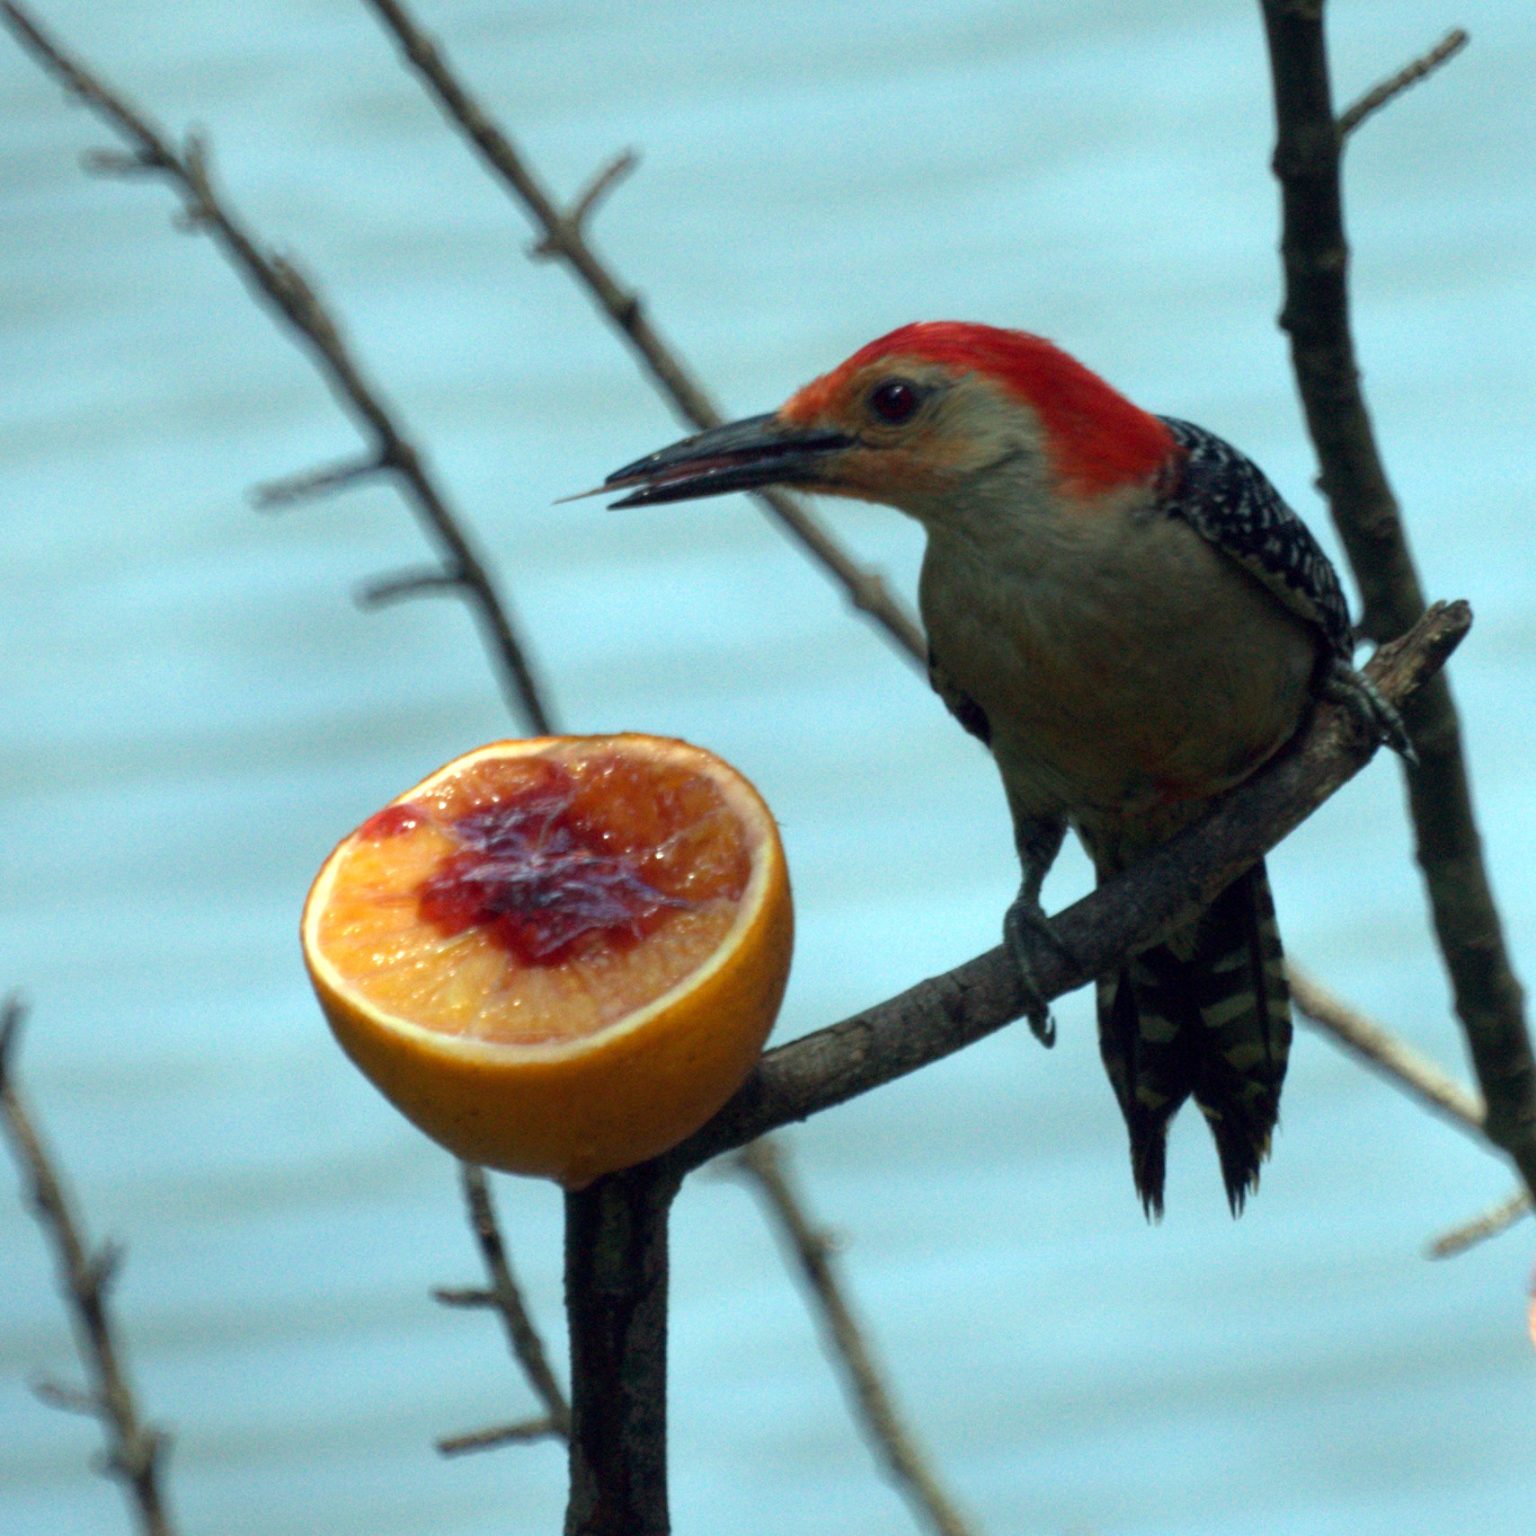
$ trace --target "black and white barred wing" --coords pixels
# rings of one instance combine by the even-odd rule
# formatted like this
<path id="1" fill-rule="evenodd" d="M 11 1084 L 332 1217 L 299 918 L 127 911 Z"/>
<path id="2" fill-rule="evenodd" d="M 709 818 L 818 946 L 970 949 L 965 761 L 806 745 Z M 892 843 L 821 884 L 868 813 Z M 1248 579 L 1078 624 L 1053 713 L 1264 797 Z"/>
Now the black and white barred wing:
<path id="1" fill-rule="evenodd" d="M 1250 573 L 1284 605 L 1316 627 L 1334 655 L 1348 662 L 1354 648 L 1347 604 L 1335 568 L 1313 535 L 1258 467 L 1224 440 L 1198 426 L 1172 418 L 1162 418 L 1185 453 L 1183 460 L 1169 482 L 1165 504 L 1169 514 L 1184 519 L 1211 544 Z"/>

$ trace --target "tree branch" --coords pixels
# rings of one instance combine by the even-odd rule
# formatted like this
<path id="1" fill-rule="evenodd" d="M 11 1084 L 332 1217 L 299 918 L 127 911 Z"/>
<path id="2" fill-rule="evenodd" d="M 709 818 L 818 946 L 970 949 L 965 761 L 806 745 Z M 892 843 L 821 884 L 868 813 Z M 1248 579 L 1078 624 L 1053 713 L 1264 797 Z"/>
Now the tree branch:
<path id="1" fill-rule="evenodd" d="M 1216 895 L 1360 770 L 1378 748 L 1339 706 L 1323 704 L 1289 752 L 1219 800 L 1207 817 L 1051 920 L 1063 948 L 1035 939 L 1029 957 L 1040 992 L 1049 1000 L 1085 983 L 1209 905 Z M 1015 970 L 1001 946 L 857 1015 L 769 1052 L 731 1101 L 706 1126 L 657 1161 L 675 1176 L 793 1121 L 802 1120 L 950 1054 L 1022 1016 L 1025 1004 Z M 1437 672 L 1471 625 L 1466 603 L 1436 604 L 1408 635 L 1381 648 L 1365 669 L 1385 697 L 1397 704 L 1412 698 Z"/>
<path id="2" fill-rule="evenodd" d="M 667 1481 L 667 1333 L 668 1215 L 679 1181 L 653 1164 L 609 1175 L 566 1197 L 566 1299 L 570 1324 L 572 1392 L 570 1490 L 565 1536 L 666 1536 L 670 1529 Z"/>
<path id="3" fill-rule="evenodd" d="M 797 1267 L 822 1321 L 829 1351 L 842 1370 L 864 1435 L 923 1524 L 938 1536 L 969 1536 L 970 1530 L 905 1427 L 833 1269 L 833 1240 L 810 1222 L 784 1163 L 781 1145 L 770 1137 L 753 1142 L 735 1157 L 736 1166 L 748 1177 L 759 1194 Z"/>
<path id="4" fill-rule="evenodd" d="M 498 1311 L 514 1356 L 545 1409 L 536 1434 L 568 1439 L 570 1430 L 570 1409 L 514 1276 L 497 1217 L 486 1171 L 470 1163 L 458 1165 L 466 1212 L 492 1286 L 487 1290 L 465 1291 L 440 1289 L 433 1294 L 440 1303 L 451 1306 L 485 1306 Z M 477 1435 L 460 1435 L 438 1443 L 445 1455 L 472 1448 L 467 1442 L 478 1439 Z M 495 1443 L 537 1437 L 523 1425 L 520 1434 L 497 1430 Z"/>
<path id="5" fill-rule="evenodd" d="M 468 139 L 488 167 L 521 204 L 542 235 L 533 250 L 540 257 L 560 259 L 626 341 L 658 389 L 684 421 L 701 430 L 718 424 L 724 419 L 713 400 L 653 327 L 637 294 L 623 284 L 594 252 L 585 234 L 594 203 L 629 166 L 622 156 L 597 177 L 569 214 L 562 211 L 512 141 L 458 77 L 439 48 L 398 0 L 367 0 L 451 123 Z M 928 647 L 918 624 L 890 592 L 881 578 L 855 561 L 812 513 L 788 495 L 772 490 L 754 494 L 757 502 L 843 590 L 854 608 L 874 621 L 901 652 L 925 670 Z"/>
<path id="6" fill-rule="evenodd" d="M 1498 1205 L 1437 1237 L 1427 1246 L 1427 1256 L 1433 1258 L 1455 1257 L 1480 1243 L 1500 1234 L 1532 1212 L 1532 1199 L 1528 1192 L 1522 1189 L 1514 1192 Z"/>
<path id="7" fill-rule="evenodd" d="M 1494 1152 L 1503 1151 L 1488 1138 L 1483 1103 L 1423 1055 L 1373 1019 L 1341 1000 L 1292 963 L 1287 969 L 1293 998 L 1299 1014 L 1358 1058 L 1365 1061 L 1410 1096 L 1476 1137 L 1480 1144 Z M 1428 1248 L 1429 1257 L 1450 1257 L 1507 1229 L 1532 1209 L 1531 1196 L 1523 1188 L 1495 1207 L 1438 1238 Z"/>
<path id="8" fill-rule="evenodd" d="M 1348 309 L 1347 258 L 1340 171 L 1341 134 L 1333 110 L 1321 1 L 1263 0 L 1276 107 L 1277 141 L 1273 165 L 1281 186 L 1286 297 L 1280 323 L 1288 335 L 1305 414 L 1321 467 L 1321 483 L 1364 599 L 1364 632 L 1378 639 L 1410 627 L 1424 610 L 1424 596 L 1395 497 L 1390 489 L 1359 382 Z M 1536 1064 L 1526 1026 L 1523 991 L 1514 975 L 1481 852 L 1457 715 L 1448 682 L 1433 679 L 1405 713 L 1421 762 L 1406 772 L 1411 813 L 1435 929 L 1487 1109 L 1486 1132 L 1515 1162 L 1529 1191 L 1536 1192 Z"/>
<path id="9" fill-rule="evenodd" d="M 1338 117 L 1338 130 L 1342 139 L 1353 132 L 1370 116 L 1391 102 L 1405 91 L 1435 72 L 1465 48 L 1470 40 L 1466 30 L 1457 27 L 1451 31 L 1433 48 L 1366 93 Z"/>
<path id="10" fill-rule="evenodd" d="M 88 1413 L 101 1421 L 109 1448 L 101 1469 L 122 1486 L 142 1536 L 171 1536 L 174 1530 L 161 1475 L 169 1438 L 141 1417 L 124 1361 L 109 1303 L 109 1289 L 120 1262 L 120 1250 L 109 1244 L 91 1251 L 63 1183 L 22 1100 L 15 1078 L 14 1058 L 25 1009 L 14 994 L 0 1008 L 0 1118 L 28 1186 L 28 1200 L 53 1249 L 79 1353 L 91 1383 L 86 1391 L 40 1382 L 38 1397 L 67 1411 Z"/>
<path id="11" fill-rule="evenodd" d="M 313 285 L 291 260 L 268 252 L 214 185 L 202 140 L 190 135 L 180 149 L 136 107 L 103 83 L 71 56 L 12 0 L 2 0 L 0 14 L 25 48 L 74 95 L 130 144 L 129 156 L 96 163 L 109 171 L 158 174 L 169 180 L 182 200 L 187 226 L 208 233 L 257 295 L 304 345 L 326 382 L 372 440 L 374 457 L 282 481 L 257 494 L 270 504 L 350 484 L 376 467 L 397 477 L 413 510 L 436 542 L 489 639 L 501 684 L 512 706 L 537 735 L 551 732 L 549 712 L 504 598 L 446 502 L 422 456 L 376 388 L 367 379 Z"/>
<path id="12" fill-rule="evenodd" d="M 1294 1004 L 1301 1015 L 1421 1103 L 1474 1136 L 1488 1146 L 1483 1103 L 1429 1059 L 1379 1023 L 1343 1001 L 1293 963 L 1286 967 Z"/>

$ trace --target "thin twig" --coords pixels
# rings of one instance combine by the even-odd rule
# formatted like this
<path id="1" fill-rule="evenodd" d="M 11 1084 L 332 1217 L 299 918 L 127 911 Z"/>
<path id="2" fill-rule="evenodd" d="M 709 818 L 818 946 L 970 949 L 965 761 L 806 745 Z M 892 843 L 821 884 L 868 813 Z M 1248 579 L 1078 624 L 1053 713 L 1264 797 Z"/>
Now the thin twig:
<path id="1" fill-rule="evenodd" d="M 1281 317 L 1321 472 L 1321 483 L 1364 599 L 1363 630 L 1378 640 L 1405 631 L 1425 610 L 1423 589 L 1360 387 L 1350 319 L 1340 161 L 1341 141 L 1333 106 L 1321 1 L 1263 0 L 1276 107 L 1277 141 L 1273 165 L 1282 190 L 1285 302 Z M 1420 763 L 1406 770 L 1410 808 L 1434 925 L 1486 1108 L 1486 1133 L 1515 1162 L 1527 1189 L 1536 1193 L 1536 1062 L 1526 1024 L 1523 990 L 1513 971 L 1482 853 L 1458 719 L 1448 681 L 1442 676 L 1431 681 L 1405 713 Z"/>
<path id="2" fill-rule="evenodd" d="M 145 115 L 74 59 L 12 0 L 2 0 L 0 13 L 25 48 L 74 95 L 128 141 L 133 170 L 166 176 L 181 198 L 187 226 L 207 232 L 260 298 L 301 339 L 320 372 L 372 441 L 374 462 L 398 478 L 415 513 L 441 549 L 444 566 L 462 574 L 462 590 L 490 640 L 500 682 L 513 708 L 536 734 L 549 734 L 550 716 L 507 605 L 394 411 L 365 375 L 311 281 L 291 260 L 269 252 L 215 187 L 208 167 L 206 145 L 190 134 L 179 149 Z M 357 477 L 362 470 L 350 464 L 287 482 L 286 500 L 308 489 L 328 489 Z M 267 489 L 267 500 L 285 500 L 284 482 Z M 107 159 L 105 168 L 122 171 L 123 161 Z"/>
<path id="3" fill-rule="evenodd" d="M 379 457 L 370 456 L 345 460 L 256 485 L 250 492 L 252 502 L 263 510 L 275 510 L 294 503 L 347 489 L 368 478 L 388 471 L 389 466 Z"/>
<path id="4" fill-rule="evenodd" d="M 465 580 L 462 573 L 434 567 L 408 570 L 372 580 L 359 588 L 355 596 L 360 607 L 383 606 L 410 598 L 440 594 L 454 594 L 463 588 Z"/>
<path id="5" fill-rule="evenodd" d="M 1364 120 L 1385 106 L 1405 91 L 1435 72 L 1467 46 L 1470 36 L 1464 29 L 1456 28 L 1451 31 L 1433 48 L 1370 90 L 1338 116 L 1338 131 L 1341 137 L 1346 137 L 1357 129 Z"/>
<path id="6" fill-rule="evenodd" d="M 1466 1130 L 1487 1146 L 1483 1103 L 1432 1061 L 1385 1027 L 1335 995 L 1292 962 L 1287 968 L 1293 1000 L 1300 1014 L 1418 1100 Z"/>
<path id="7" fill-rule="evenodd" d="M 445 1306 L 490 1306 L 500 1314 L 513 1354 L 544 1407 L 543 1421 L 549 1424 L 548 1433 L 564 1439 L 570 1434 L 570 1410 L 566 1396 L 555 1376 L 541 1338 L 534 1325 L 512 1271 L 485 1171 L 473 1164 L 460 1163 L 460 1178 L 467 1214 L 490 1281 L 489 1290 L 447 1290 L 434 1293 Z"/>
<path id="8" fill-rule="evenodd" d="M 1342 1000 L 1293 963 L 1287 966 L 1292 995 L 1299 1014 L 1417 1100 L 1473 1135 L 1487 1150 L 1501 1151 L 1487 1136 L 1483 1102 L 1429 1059 L 1378 1022 Z M 1428 1248 L 1430 1257 L 1449 1257 L 1504 1231 L 1532 1208 L 1530 1194 L 1522 1189 L 1494 1208 L 1436 1239 Z"/>
<path id="9" fill-rule="evenodd" d="M 89 1413 L 101 1421 L 109 1448 L 100 1468 L 122 1486 L 139 1530 L 146 1536 L 171 1536 L 174 1529 L 162 1477 L 163 1459 L 169 1447 L 169 1437 L 142 1418 L 128 1375 L 109 1302 L 110 1285 L 120 1263 L 121 1251 L 111 1244 L 92 1251 L 58 1172 L 17 1087 L 14 1059 L 24 1007 L 14 994 L 0 1007 L 0 1118 L 28 1187 L 28 1200 L 54 1252 L 80 1358 L 90 1382 L 85 1390 L 42 1381 L 36 1387 L 39 1398 L 67 1411 Z"/>
<path id="10" fill-rule="evenodd" d="M 649 321 L 637 294 L 621 282 L 588 244 L 584 225 L 590 210 L 591 192 L 577 202 L 574 213 L 563 212 L 511 140 L 449 66 L 442 51 L 398 0 L 368 0 L 449 119 L 461 130 L 495 174 L 517 198 L 541 233 L 539 253 L 558 255 L 628 343 L 658 388 L 687 423 L 704 430 L 723 420 L 715 403 Z M 883 580 L 853 559 L 816 518 L 794 499 L 777 491 L 757 493 L 759 503 L 843 589 L 853 607 L 867 616 L 919 667 L 926 668 L 927 645 L 915 620 L 892 595 Z M 596 180 L 599 193 L 611 184 L 612 166 Z"/>
<path id="11" fill-rule="evenodd" d="M 568 213 L 563 216 L 558 232 L 547 233 L 532 246 L 531 252 L 536 258 L 545 259 L 563 256 L 572 240 L 584 240 L 586 227 L 601 200 L 638 166 L 638 155 L 631 149 L 626 149 L 600 170 L 577 197 Z"/>
<path id="12" fill-rule="evenodd" d="M 1498 1205 L 1434 1239 L 1426 1250 L 1429 1257 L 1436 1258 L 1454 1257 L 1482 1242 L 1500 1234 L 1532 1212 L 1532 1201 L 1528 1192 L 1522 1189 L 1514 1192 Z"/>
<path id="13" fill-rule="evenodd" d="M 1214 897 L 1360 770 L 1376 749 L 1353 714 L 1325 703 L 1291 749 L 1216 802 L 1203 819 L 1051 920 L 1058 944 L 1032 938 L 1028 956 L 1033 980 L 1046 1001 L 1084 984 L 1206 908 Z M 1000 947 L 843 1021 L 767 1053 L 741 1089 L 711 1121 L 655 1163 L 674 1177 L 794 1121 L 806 1118 L 951 1054 L 1022 1016 L 1026 1005 L 1017 968 Z M 1409 634 L 1380 648 L 1364 670 L 1385 697 L 1398 704 L 1411 697 L 1438 671 L 1471 624 L 1465 603 L 1436 604 Z"/>
<path id="14" fill-rule="evenodd" d="M 567 1432 L 546 1415 L 534 1418 L 439 1438 L 436 1443 L 437 1451 L 446 1458 L 493 1449 L 512 1444 L 526 1444 L 545 1439 L 566 1440 Z"/>
<path id="15" fill-rule="evenodd" d="M 903 1423 L 871 1354 L 862 1326 L 855 1318 L 832 1262 L 833 1240 L 807 1218 L 802 1199 L 786 1168 L 781 1146 L 767 1137 L 744 1148 L 733 1161 L 757 1189 L 801 1275 L 823 1323 L 829 1350 L 842 1368 L 858 1421 L 872 1446 L 924 1525 L 940 1536 L 968 1536 L 970 1530 Z"/>

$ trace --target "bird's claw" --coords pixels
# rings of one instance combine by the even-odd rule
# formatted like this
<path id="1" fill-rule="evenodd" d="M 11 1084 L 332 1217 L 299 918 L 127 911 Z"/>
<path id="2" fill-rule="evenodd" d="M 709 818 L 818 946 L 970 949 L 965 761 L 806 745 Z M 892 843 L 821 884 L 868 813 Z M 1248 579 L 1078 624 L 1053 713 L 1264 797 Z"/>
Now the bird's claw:
<path id="1" fill-rule="evenodd" d="M 1042 940 L 1052 946 L 1071 964 L 1076 965 L 1076 959 L 1055 932 L 1038 899 L 1022 889 L 1005 914 L 1003 929 L 1004 945 L 1014 965 L 1026 1000 L 1025 1015 L 1032 1031 L 1041 1044 L 1050 1049 L 1055 1043 L 1056 1027 L 1047 1002 L 1039 987 L 1029 955 L 1031 939 Z"/>
<path id="2" fill-rule="evenodd" d="M 1346 706 L 1362 721 L 1375 739 L 1392 749 L 1411 765 L 1417 766 L 1419 759 L 1401 716 L 1395 706 L 1383 696 L 1370 679 L 1343 660 L 1338 660 L 1326 677 L 1323 689 L 1325 696 Z"/>

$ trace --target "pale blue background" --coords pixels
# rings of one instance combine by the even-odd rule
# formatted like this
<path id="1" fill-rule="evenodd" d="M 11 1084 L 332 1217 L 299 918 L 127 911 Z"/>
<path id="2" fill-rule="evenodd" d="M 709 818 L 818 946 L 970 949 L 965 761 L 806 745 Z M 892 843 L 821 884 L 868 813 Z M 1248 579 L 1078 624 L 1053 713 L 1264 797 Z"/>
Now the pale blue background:
<path id="1" fill-rule="evenodd" d="M 560 1528 L 563 1458 L 552 1444 L 443 1464 L 430 1439 L 531 1409 L 491 1320 L 434 1307 L 427 1288 L 478 1277 L 448 1158 L 410 1132 L 343 1063 L 307 993 L 293 936 L 304 886 L 335 837 L 440 761 L 510 728 L 468 617 L 446 601 L 360 614 L 348 591 L 422 555 L 409 513 L 385 485 L 271 518 L 249 510 L 246 487 L 349 451 L 355 437 L 311 372 L 205 242 L 172 233 L 163 189 L 87 180 L 75 157 L 106 137 L 0 41 L 0 397 L 4 498 L 0 979 L 34 1001 L 21 1065 L 96 1230 L 130 1243 L 120 1306 L 145 1403 L 176 1431 L 173 1494 L 185 1532 L 249 1536 L 547 1533 Z M 1179 1124 L 1163 1227 L 1143 1224 L 1083 994 L 1065 1003 L 1054 1056 L 1017 1030 L 819 1121 L 793 1138 L 818 1213 L 845 1236 L 845 1271 L 908 1409 L 980 1530 L 1145 1536 L 1470 1530 L 1524 1536 L 1536 1520 L 1536 1361 L 1522 1330 L 1532 1228 L 1444 1266 L 1420 1257 L 1425 1237 L 1507 1192 L 1498 1163 L 1303 1032 L 1274 1163 L 1247 1217 L 1231 1224 L 1200 1126 Z M 977 318 L 1051 333 L 1148 405 L 1203 421 L 1248 448 L 1315 523 L 1321 515 L 1280 336 L 1268 86 L 1254 4 L 583 4 L 436 0 L 425 16 L 553 184 L 571 190 L 620 146 L 639 146 L 644 166 L 603 211 L 599 241 L 734 411 L 759 411 L 872 335 L 915 317 Z M 616 513 L 551 503 L 677 431 L 565 274 L 526 262 L 527 226 L 440 121 L 361 3 L 48 0 L 43 14 L 169 126 L 206 125 L 222 183 L 273 243 L 302 255 L 514 593 L 562 719 L 575 729 L 645 728 L 706 741 L 753 776 L 781 816 L 799 896 L 801 945 L 780 1039 L 822 1024 L 992 944 L 1015 874 L 992 768 L 889 649 L 745 502 Z M 1432 592 L 1472 598 L 1479 624 L 1455 666 L 1497 885 L 1526 972 L 1536 906 L 1533 354 L 1536 350 L 1536 13 L 1519 0 L 1336 3 L 1336 68 L 1346 100 L 1462 22 L 1472 51 L 1363 131 L 1348 153 L 1360 338 L 1372 403 Z M 676 1217 L 673 1438 L 678 1532 L 874 1535 L 910 1527 L 855 1436 L 809 1319 L 745 1190 L 708 1175 L 692 1181 Z M 1389 761 L 1380 762 L 1299 832 L 1272 861 L 1288 944 L 1334 985 L 1461 1070 Z M 116 1492 L 86 1471 L 96 1432 L 35 1403 L 28 1378 L 76 1372 L 46 1256 L 6 1168 L 0 1187 L 0 1531 L 35 1536 L 125 1530 Z M 559 1200 L 544 1186 L 498 1184 L 517 1263 L 547 1333 L 559 1340 Z M 824 510 L 859 553 L 910 592 L 919 540 L 893 513 L 841 503 Z M 1086 881 L 1073 853 L 1049 893 L 1063 901 Z"/>

